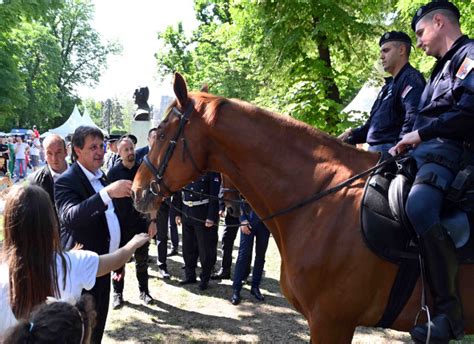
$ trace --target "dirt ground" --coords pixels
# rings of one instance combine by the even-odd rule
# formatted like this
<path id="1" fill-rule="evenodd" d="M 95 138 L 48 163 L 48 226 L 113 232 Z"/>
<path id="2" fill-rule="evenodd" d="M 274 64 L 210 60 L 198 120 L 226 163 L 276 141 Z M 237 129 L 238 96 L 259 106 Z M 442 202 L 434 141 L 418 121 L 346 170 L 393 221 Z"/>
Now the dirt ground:
<path id="1" fill-rule="evenodd" d="M 265 302 L 256 301 L 249 293 L 249 285 L 245 285 L 241 294 L 243 299 L 241 305 L 233 306 L 229 301 L 232 293 L 231 280 L 211 281 L 209 290 L 200 291 L 197 284 L 182 287 L 177 284 L 183 274 L 182 265 L 181 246 L 179 256 L 168 258 L 168 265 L 172 278 L 168 280 L 159 279 L 157 275 L 156 254 L 156 246 L 152 244 L 149 251 L 153 261 L 150 266 L 150 293 L 155 299 L 155 305 L 144 306 L 138 299 L 138 286 L 135 274 L 134 263 L 127 264 L 126 280 L 124 294 L 125 306 L 117 311 L 110 308 L 104 340 L 105 343 L 149 343 L 162 342 L 166 343 L 183 342 L 249 342 L 308 343 L 310 338 L 307 324 L 303 317 L 291 307 L 282 294 L 279 285 L 280 257 L 274 240 L 270 238 L 270 242 L 266 257 L 265 274 L 260 288 L 265 296 Z M 379 329 L 359 328 L 352 343 L 405 343 L 410 342 L 408 333 Z M 234 263 L 237 254 L 239 239 L 238 235 L 234 249 Z"/>

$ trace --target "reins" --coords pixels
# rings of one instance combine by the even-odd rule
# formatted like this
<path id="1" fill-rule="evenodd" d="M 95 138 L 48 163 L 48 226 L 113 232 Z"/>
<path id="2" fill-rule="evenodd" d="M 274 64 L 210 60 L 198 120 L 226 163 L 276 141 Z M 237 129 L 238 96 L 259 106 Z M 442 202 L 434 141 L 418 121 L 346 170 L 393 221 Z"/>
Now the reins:
<path id="1" fill-rule="evenodd" d="M 405 154 L 401 153 L 394 156 L 392 156 L 378 163 L 374 166 L 344 181 L 329 189 L 319 192 L 296 204 L 287 208 L 282 209 L 261 219 L 260 222 L 264 222 L 274 218 L 288 213 L 303 207 L 309 204 L 319 200 L 324 197 L 337 192 L 346 187 L 351 185 L 356 181 L 389 164 L 392 163 Z M 247 203 L 243 200 L 233 200 L 213 195 L 203 193 L 185 188 L 181 189 L 192 194 L 203 196 L 214 200 L 232 202 L 240 204 Z M 205 221 L 189 216 L 191 219 L 205 224 Z M 182 214 L 182 211 L 170 203 L 168 204 Z M 242 225 L 240 223 L 233 225 L 225 225 L 229 227 L 238 227 Z"/>
<path id="2" fill-rule="evenodd" d="M 190 151 L 184 136 L 184 129 L 194 108 L 194 103 L 190 100 L 183 114 L 175 107 L 170 111 L 180 119 L 178 129 L 172 139 L 170 140 L 163 159 L 157 169 L 149 159 L 147 154 L 143 160 L 148 169 L 153 173 L 153 179 L 150 183 L 149 188 L 150 192 L 156 196 L 159 196 L 165 199 L 174 193 L 166 184 L 164 180 L 164 174 L 167 168 L 169 162 L 173 155 L 177 143 L 180 138 L 183 143 L 183 148 L 182 159 L 184 160 L 186 155 L 188 155 L 192 165 L 199 173 L 203 173 L 198 167 Z M 374 166 L 348 179 L 329 189 L 316 193 L 294 205 L 280 210 L 261 219 L 260 222 L 264 222 L 272 219 L 276 217 L 281 216 L 303 207 L 324 197 L 337 192 L 342 189 L 353 184 L 356 180 L 360 179 L 384 166 L 389 164 L 397 160 L 404 153 L 400 153 L 378 163 Z M 184 192 L 189 192 L 210 198 L 211 199 L 224 200 L 217 196 L 202 193 L 184 188 Z M 165 189 L 168 195 L 162 194 L 161 187 Z M 241 203 L 245 201 L 227 200 L 229 202 L 236 202 Z M 182 212 L 171 204 L 171 206 L 181 213 Z M 201 222 L 206 222 L 201 220 L 193 218 L 195 220 Z"/>

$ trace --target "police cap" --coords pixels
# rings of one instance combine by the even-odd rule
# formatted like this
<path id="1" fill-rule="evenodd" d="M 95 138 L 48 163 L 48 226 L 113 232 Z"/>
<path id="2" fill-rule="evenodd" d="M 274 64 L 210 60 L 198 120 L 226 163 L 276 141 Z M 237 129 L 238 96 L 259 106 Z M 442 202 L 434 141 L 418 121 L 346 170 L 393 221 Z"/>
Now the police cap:
<path id="1" fill-rule="evenodd" d="M 125 138 L 129 138 L 135 146 L 137 144 L 137 140 L 138 141 L 136 136 L 132 134 L 125 134 L 120 137 L 120 141 Z"/>
<path id="2" fill-rule="evenodd" d="M 120 139 L 121 137 L 121 135 L 114 134 L 110 134 L 107 139 L 107 143 L 113 143 Z"/>
<path id="3" fill-rule="evenodd" d="M 420 7 L 415 14 L 412 20 L 411 24 L 413 31 L 415 31 L 416 25 L 424 16 L 433 11 L 438 10 L 447 10 L 453 13 L 457 17 L 458 21 L 460 17 L 460 12 L 458 8 L 452 3 L 446 0 L 435 0 L 425 5 Z"/>
<path id="4" fill-rule="evenodd" d="M 387 42 L 396 41 L 407 43 L 409 45 L 413 44 L 410 38 L 406 33 L 402 32 L 394 31 L 389 31 L 391 32 L 387 32 L 381 36 L 379 43 L 379 46 L 381 46 Z"/>

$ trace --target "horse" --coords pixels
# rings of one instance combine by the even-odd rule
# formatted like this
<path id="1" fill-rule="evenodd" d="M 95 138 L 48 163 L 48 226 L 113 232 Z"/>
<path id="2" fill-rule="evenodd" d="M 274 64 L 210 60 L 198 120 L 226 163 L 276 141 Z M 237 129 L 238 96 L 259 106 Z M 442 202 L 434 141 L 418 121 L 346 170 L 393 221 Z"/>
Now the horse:
<path id="1" fill-rule="evenodd" d="M 133 181 L 132 191 L 135 207 L 142 212 L 154 212 L 166 198 L 208 169 L 226 174 L 262 219 L 298 203 L 316 193 L 330 188 L 375 165 L 379 159 L 377 154 L 360 150 L 291 117 L 270 112 L 239 100 L 224 98 L 201 92 L 189 92 L 182 76 L 176 72 L 173 85 L 176 98 L 168 109 L 168 114 L 158 127 L 157 139 Z M 280 283 L 283 294 L 296 309 L 307 319 L 312 343 L 349 343 L 357 326 L 373 327 L 383 314 L 397 270 L 397 265 L 380 258 L 367 247 L 361 235 L 360 208 L 367 176 L 349 186 L 305 206 L 265 221 L 275 240 L 281 256 L 281 270 Z M 472 293 L 474 265 L 464 265 L 460 267 L 459 280 L 464 309 L 467 334 L 474 332 L 474 305 Z M 396 330 L 409 331 L 420 308 L 421 284 L 419 279 L 409 300 L 391 327 Z"/>

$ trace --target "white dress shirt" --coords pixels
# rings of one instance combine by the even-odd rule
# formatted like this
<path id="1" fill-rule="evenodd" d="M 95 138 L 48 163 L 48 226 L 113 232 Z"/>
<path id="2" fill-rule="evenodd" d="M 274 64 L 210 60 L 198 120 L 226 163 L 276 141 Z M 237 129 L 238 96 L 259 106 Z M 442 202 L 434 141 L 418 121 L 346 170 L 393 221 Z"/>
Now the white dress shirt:
<path id="1" fill-rule="evenodd" d="M 66 168 L 62 173 L 58 173 L 54 171 L 51 167 L 51 166 L 48 165 L 48 167 L 54 183 L 58 180 L 57 179 L 69 169 L 69 164 L 66 164 Z"/>
<path id="2" fill-rule="evenodd" d="M 102 200 L 107 207 L 108 207 L 105 213 L 110 236 L 109 253 L 111 253 L 115 251 L 119 248 L 121 236 L 120 225 L 117 215 L 115 214 L 114 207 L 112 200 L 108 194 L 104 187 L 100 181 L 103 175 L 103 173 L 100 169 L 94 173 L 93 173 L 88 170 L 77 161 L 78 165 L 79 165 L 91 184 L 91 185 L 96 192 L 99 193 Z"/>

